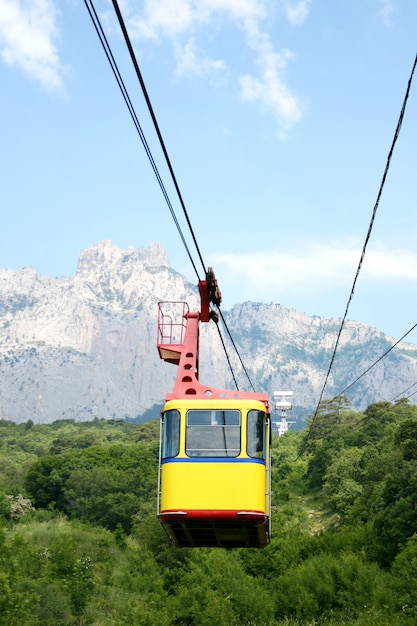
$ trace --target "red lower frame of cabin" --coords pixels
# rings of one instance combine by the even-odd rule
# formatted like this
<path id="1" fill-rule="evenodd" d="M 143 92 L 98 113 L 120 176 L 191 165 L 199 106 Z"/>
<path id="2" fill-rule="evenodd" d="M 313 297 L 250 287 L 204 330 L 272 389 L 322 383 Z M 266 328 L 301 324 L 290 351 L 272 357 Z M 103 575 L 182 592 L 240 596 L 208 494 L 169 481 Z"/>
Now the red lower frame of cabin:
<path id="1" fill-rule="evenodd" d="M 172 543 L 181 547 L 265 547 L 269 542 L 269 518 L 264 512 L 258 511 L 234 510 L 168 510 L 160 513 L 159 518 Z"/>

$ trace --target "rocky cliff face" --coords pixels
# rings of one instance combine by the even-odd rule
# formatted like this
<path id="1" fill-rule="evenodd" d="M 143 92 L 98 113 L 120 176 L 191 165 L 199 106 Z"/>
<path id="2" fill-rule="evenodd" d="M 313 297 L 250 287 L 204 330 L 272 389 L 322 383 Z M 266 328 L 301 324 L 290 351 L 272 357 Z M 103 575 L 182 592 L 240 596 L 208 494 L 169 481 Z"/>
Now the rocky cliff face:
<path id="1" fill-rule="evenodd" d="M 109 242 L 100 242 L 80 254 L 76 276 L 60 279 L 40 276 L 32 269 L 0 270 L 0 418 L 21 422 L 31 419 L 36 423 L 48 423 L 58 419 L 133 418 L 140 416 L 155 405 L 162 405 L 165 393 L 172 390 L 177 367 L 160 361 L 156 347 L 158 301 L 187 301 L 193 311 L 199 307 L 198 290 L 171 268 L 166 254 L 159 244 L 153 243 L 146 249 L 121 250 Z M 308 316 L 280 305 L 245 302 L 223 313 L 255 388 L 272 396 L 275 389 L 293 389 L 296 408 L 293 416 L 300 418 L 313 411 L 322 387 L 340 322 L 336 320 Z M 390 346 L 389 339 L 373 328 L 357 323 L 348 322 L 343 332 L 338 354 L 326 392 L 326 398 L 338 393 L 358 376 Z M 417 348 L 403 343 L 348 392 L 356 409 L 381 399 L 390 399 L 417 380 Z M 235 388 L 215 326 L 211 324 L 201 327 L 200 380 L 211 385 Z M 251 389 L 231 346 L 227 348 L 240 389 Z"/>
<path id="2" fill-rule="evenodd" d="M 294 390 L 295 414 L 306 415 L 303 409 L 314 410 L 322 389 L 333 352 L 341 320 L 308 316 L 278 304 L 256 304 L 247 302 L 236 306 L 227 315 L 228 326 L 241 347 L 242 353 L 249 356 L 249 362 L 253 364 L 253 375 L 271 396 L 274 390 Z M 374 328 L 357 322 L 347 321 L 342 332 L 337 353 L 326 388 L 324 399 L 339 394 L 387 351 L 395 341 Z M 411 344 L 402 343 L 346 392 L 356 409 L 362 409 L 373 402 L 392 399 L 417 380 L 417 347 Z"/>

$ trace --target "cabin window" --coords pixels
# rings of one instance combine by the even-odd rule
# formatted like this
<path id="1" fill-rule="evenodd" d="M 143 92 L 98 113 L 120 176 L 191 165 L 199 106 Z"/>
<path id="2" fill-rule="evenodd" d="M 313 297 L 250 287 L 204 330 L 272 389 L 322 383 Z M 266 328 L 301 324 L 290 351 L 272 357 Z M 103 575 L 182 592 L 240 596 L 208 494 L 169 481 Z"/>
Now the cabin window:
<path id="1" fill-rule="evenodd" d="M 196 409 L 187 411 L 186 450 L 186 454 L 191 457 L 235 457 L 239 455 L 240 451 L 241 425 L 241 416 L 239 410 L 202 410 Z"/>
<path id="2" fill-rule="evenodd" d="M 179 452 L 180 426 L 180 415 L 178 410 L 169 410 L 164 413 L 163 424 L 163 448 L 162 457 L 164 458 L 177 456 Z"/>
<path id="3" fill-rule="evenodd" d="M 253 410 L 249 410 L 247 418 L 247 452 L 249 456 L 258 458 L 265 459 L 265 444 L 266 416 L 263 411 Z"/>

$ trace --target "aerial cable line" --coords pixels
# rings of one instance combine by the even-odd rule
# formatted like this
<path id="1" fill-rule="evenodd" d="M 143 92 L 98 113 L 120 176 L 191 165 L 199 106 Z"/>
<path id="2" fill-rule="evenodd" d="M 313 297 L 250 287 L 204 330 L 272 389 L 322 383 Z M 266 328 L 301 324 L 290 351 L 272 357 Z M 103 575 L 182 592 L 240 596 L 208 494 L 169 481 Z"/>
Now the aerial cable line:
<path id="1" fill-rule="evenodd" d="M 398 394 L 393 398 L 390 401 L 391 403 L 397 399 L 397 398 L 404 397 L 403 394 L 404 394 L 417 384 L 417 382 L 414 382 L 414 383 Z M 407 397 L 409 398 L 410 397 L 416 393 L 417 393 L 417 392 L 412 392 L 414 393 Z"/>
<path id="2" fill-rule="evenodd" d="M 390 165 L 391 159 L 396 142 L 398 138 L 402 123 L 409 94 L 413 76 L 417 62 L 417 54 L 416 56 L 410 78 L 408 82 L 406 93 L 400 114 L 391 148 L 389 152 L 385 169 L 374 208 L 362 251 L 355 277 L 353 283 L 337 338 L 333 353 L 320 398 L 319 404 L 321 400 L 330 374 L 337 350 L 343 328 L 344 327 L 348 312 L 354 293 L 356 285 L 362 266 L 365 256 L 367 246 L 372 232 L 373 226 L 386 178 Z"/>
<path id="3" fill-rule="evenodd" d="M 256 391 L 245 366 L 236 345 L 232 336 L 222 313 L 219 308 L 218 310 L 221 318 L 230 340 L 233 346 L 238 357 L 244 372 L 253 391 Z M 232 373 L 236 386 L 238 390 L 238 387 L 232 370 Z M 221 338 L 222 344 L 224 339 Z"/>
<path id="4" fill-rule="evenodd" d="M 179 199 L 197 252 L 205 274 L 207 273 L 205 266 L 185 205 L 169 156 L 150 100 L 136 57 L 120 10 L 117 0 L 112 0 L 113 5 L 127 46 L 139 81 L 157 134 L 160 142 L 161 147 L 163 152 Z"/>
<path id="5" fill-rule="evenodd" d="M 218 330 L 218 334 L 228 363 L 233 379 L 235 385 L 237 390 L 239 390 L 236 378 L 235 377 L 231 364 L 228 353 L 226 349 L 225 343 L 219 328 L 217 324 L 216 325 Z"/>
<path id="6" fill-rule="evenodd" d="M 416 56 L 413 65 L 396 129 L 390 150 L 387 159 L 387 161 L 370 222 L 357 269 L 342 321 L 338 333 L 335 345 L 329 366 L 316 408 L 315 412 L 312 419 L 307 437 L 305 440 L 303 448 L 305 448 L 314 424 L 319 409 L 335 358 L 338 347 L 349 309 L 354 293 L 357 281 L 359 276 L 365 256 L 366 250 L 371 234 L 377 211 L 387 175 L 396 142 L 399 136 L 411 87 L 413 77 L 417 62 L 417 54 Z"/>
<path id="7" fill-rule="evenodd" d="M 119 87 L 142 143 L 160 187 L 166 201 L 191 263 L 199 280 L 199 275 L 183 233 L 157 167 L 145 137 L 139 121 L 115 60 L 96 11 L 92 0 L 84 0 L 87 9 L 103 48 Z"/>
<path id="8" fill-rule="evenodd" d="M 177 181 L 156 117 L 139 67 L 122 14 L 121 13 L 117 0 L 112 0 L 113 5 L 121 28 L 139 81 L 155 128 L 163 152 L 185 217 L 198 255 L 205 275 L 207 274 L 206 266 L 203 260 L 197 240 Z M 253 385 L 243 364 L 242 360 L 225 321 L 221 313 L 222 320 L 242 365 L 250 384 L 253 389 Z M 230 362 L 223 339 L 218 328 L 218 332 L 226 355 L 233 378 L 237 387 L 236 380 Z M 220 311 L 219 304 L 217 309 Z"/>
<path id="9" fill-rule="evenodd" d="M 200 281 L 198 272 L 189 249 L 172 205 L 156 165 L 124 83 L 99 19 L 92 0 L 84 0 L 87 9 L 110 65 L 144 148 L 168 206 L 197 277 Z M 163 151 L 176 189 L 197 251 L 203 268 L 206 274 L 205 267 L 182 197 L 159 127 L 145 85 L 122 17 L 117 2 L 113 2 L 116 13 L 121 27 L 138 77 Z M 225 327 L 251 386 L 253 385 L 222 314 L 218 309 Z M 231 372 L 237 389 L 238 387 L 234 374 L 219 327 L 218 331 L 228 363 Z"/>
<path id="10" fill-rule="evenodd" d="M 345 392 L 349 389 L 355 384 L 366 374 L 384 358 L 400 343 L 403 339 L 417 327 L 417 323 L 411 328 L 398 340 L 379 358 L 351 383 L 348 386 L 335 396 L 336 398 L 341 396 L 345 394 Z"/>

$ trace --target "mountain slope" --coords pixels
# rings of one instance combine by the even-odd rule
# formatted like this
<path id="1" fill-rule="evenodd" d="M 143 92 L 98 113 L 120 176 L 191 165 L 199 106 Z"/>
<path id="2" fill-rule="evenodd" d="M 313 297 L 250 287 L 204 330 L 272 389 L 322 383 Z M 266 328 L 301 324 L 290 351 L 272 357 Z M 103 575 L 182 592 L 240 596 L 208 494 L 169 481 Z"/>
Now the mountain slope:
<path id="1" fill-rule="evenodd" d="M 0 418 L 21 422 L 31 419 L 35 422 L 47 423 L 60 419 L 120 418 L 141 416 L 155 405 L 162 405 L 165 393 L 173 389 L 176 367 L 160 361 L 156 348 L 158 300 L 188 301 L 192 310 L 199 307 L 197 288 L 171 268 L 166 254 L 159 244 L 151 243 L 148 248 L 122 250 L 105 240 L 80 253 L 76 275 L 72 277 L 54 278 L 37 275 L 34 269 L 0 270 Z M 272 395 L 277 388 L 294 390 L 295 409 L 293 417 L 299 420 L 314 409 L 324 380 L 341 320 L 311 317 L 281 305 L 246 302 L 235 306 L 223 314 L 255 387 Z M 343 331 L 339 349 L 326 392 L 326 398 L 338 393 L 383 354 L 392 342 L 376 329 L 356 322 L 348 322 Z M 403 343 L 349 391 L 355 408 L 361 408 L 376 400 L 392 398 L 417 380 L 417 347 Z M 215 326 L 211 323 L 201 328 L 200 379 L 210 385 L 233 388 L 233 383 Z M 233 350 L 229 347 L 230 358 L 241 390 L 250 388 Z"/>

